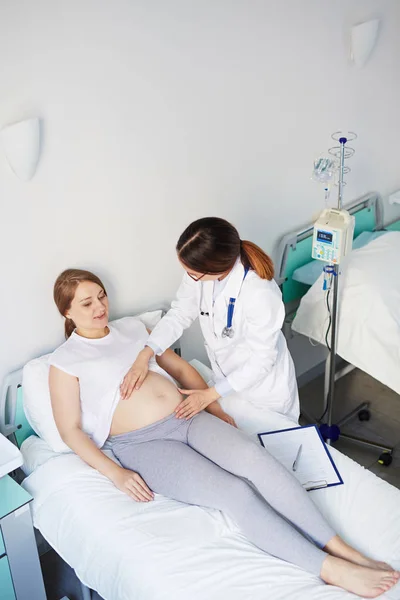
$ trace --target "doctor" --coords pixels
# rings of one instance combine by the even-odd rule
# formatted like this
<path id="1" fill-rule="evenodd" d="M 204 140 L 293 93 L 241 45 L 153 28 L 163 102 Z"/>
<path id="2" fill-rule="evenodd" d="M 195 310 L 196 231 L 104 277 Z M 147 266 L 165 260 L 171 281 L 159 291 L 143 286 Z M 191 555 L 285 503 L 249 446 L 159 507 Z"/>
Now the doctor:
<path id="1" fill-rule="evenodd" d="M 251 242 L 240 240 L 237 230 L 228 222 L 218 217 L 201 218 L 189 225 L 179 238 L 176 248 L 179 260 L 185 272 L 183 279 L 171 308 L 153 330 L 144 348 L 121 384 L 121 397 L 128 397 L 134 388 L 138 389 L 147 375 L 149 359 L 155 354 L 160 355 L 177 340 L 195 319 L 199 319 L 214 377 L 214 386 L 204 390 L 181 390 L 187 397 L 176 409 L 177 417 L 189 419 L 214 401 L 223 398 L 224 410 L 229 411 L 230 398 L 250 403 L 260 409 L 265 408 L 286 415 L 297 423 L 299 415 L 299 401 L 294 366 L 281 329 L 284 318 L 284 307 L 279 288 L 273 279 L 274 273 L 272 261 L 260 248 Z"/>

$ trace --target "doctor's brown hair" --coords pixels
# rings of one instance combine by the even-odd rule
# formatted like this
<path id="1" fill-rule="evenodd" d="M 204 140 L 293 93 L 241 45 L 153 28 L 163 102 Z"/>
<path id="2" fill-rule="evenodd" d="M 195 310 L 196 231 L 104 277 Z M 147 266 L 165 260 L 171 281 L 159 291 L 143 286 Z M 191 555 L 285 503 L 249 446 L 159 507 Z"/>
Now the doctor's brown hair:
<path id="1" fill-rule="evenodd" d="M 250 241 L 240 240 L 239 234 L 235 227 L 226 220 L 215 217 L 207 217 L 195 221 L 188 226 L 179 238 L 176 248 L 180 261 L 188 268 L 200 273 L 210 274 L 214 275 L 223 273 L 231 269 L 239 256 L 244 267 L 255 271 L 261 279 L 272 280 L 274 276 L 274 269 L 272 260 L 260 247 Z"/>
<path id="2" fill-rule="evenodd" d="M 55 303 L 60 313 L 65 319 L 65 336 L 68 340 L 76 326 L 72 319 L 65 317 L 65 313 L 69 310 L 77 288 L 80 282 L 89 281 L 98 284 L 103 290 L 106 296 L 107 294 L 106 289 L 101 281 L 96 275 L 89 271 L 78 269 L 67 269 L 59 275 L 54 285 L 53 296 Z"/>

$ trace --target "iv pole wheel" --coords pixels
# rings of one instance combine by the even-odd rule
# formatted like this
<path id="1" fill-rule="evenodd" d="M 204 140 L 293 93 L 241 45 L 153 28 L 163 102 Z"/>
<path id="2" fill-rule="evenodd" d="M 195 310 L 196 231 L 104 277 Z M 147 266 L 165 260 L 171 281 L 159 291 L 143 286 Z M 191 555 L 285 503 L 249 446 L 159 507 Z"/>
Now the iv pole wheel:
<path id="1" fill-rule="evenodd" d="M 340 435 L 340 430 L 338 426 L 336 425 L 321 424 L 319 427 L 319 430 L 324 441 L 328 440 L 328 439 L 332 442 L 334 442 L 338 440 Z"/>
<path id="2" fill-rule="evenodd" d="M 392 463 L 393 457 L 391 453 L 389 452 L 385 452 L 381 454 L 378 460 L 378 463 L 384 466 L 388 466 Z"/>
<path id="3" fill-rule="evenodd" d="M 367 409 L 363 409 L 358 412 L 358 417 L 360 421 L 369 421 L 371 417 L 371 414 L 369 410 Z"/>

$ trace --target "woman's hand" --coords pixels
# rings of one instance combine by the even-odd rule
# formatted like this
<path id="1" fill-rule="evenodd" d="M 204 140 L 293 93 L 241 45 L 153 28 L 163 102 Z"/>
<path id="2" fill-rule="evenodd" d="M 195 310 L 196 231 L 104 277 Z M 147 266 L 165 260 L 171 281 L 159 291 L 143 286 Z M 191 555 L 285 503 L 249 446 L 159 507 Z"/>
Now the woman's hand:
<path id="1" fill-rule="evenodd" d="M 134 389 L 138 390 L 141 386 L 148 373 L 148 364 L 150 359 L 154 353 L 152 349 L 146 346 L 138 355 L 134 363 L 125 376 L 120 387 L 120 393 L 121 399 L 125 399 L 130 396 Z"/>
<path id="2" fill-rule="evenodd" d="M 178 389 L 182 393 L 188 397 L 182 401 L 175 410 L 176 418 L 182 418 L 189 419 L 206 408 L 210 404 L 220 397 L 213 386 L 212 388 L 196 390 L 190 390 Z"/>
<path id="3" fill-rule="evenodd" d="M 154 494 L 148 487 L 138 473 L 121 467 L 120 466 L 112 477 L 112 481 L 117 488 L 128 495 L 137 502 L 147 502 L 154 499 Z"/>

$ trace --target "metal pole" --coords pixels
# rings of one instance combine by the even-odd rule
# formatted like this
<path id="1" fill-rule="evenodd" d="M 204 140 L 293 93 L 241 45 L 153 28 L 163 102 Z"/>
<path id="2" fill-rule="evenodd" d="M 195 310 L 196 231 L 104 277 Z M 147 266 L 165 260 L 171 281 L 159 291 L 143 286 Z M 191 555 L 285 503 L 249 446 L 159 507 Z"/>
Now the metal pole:
<path id="1" fill-rule="evenodd" d="M 334 399 L 335 378 L 336 366 L 336 348 L 337 326 L 337 315 L 338 293 L 338 265 L 334 265 L 333 282 L 333 291 L 332 314 L 331 336 L 329 381 L 328 404 L 328 425 L 332 426 L 332 415 Z"/>
<path id="2" fill-rule="evenodd" d="M 338 197 L 338 209 L 341 210 L 343 204 L 342 200 L 343 198 L 344 176 L 344 167 L 345 149 L 345 145 L 348 139 L 342 136 L 339 140 L 340 146 L 340 170 L 339 174 Z"/>
<path id="3" fill-rule="evenodd" d="M 334 264 L 333 283 L 333 292 L 331 334 L 330 360 L 329 369 L 329 381 L 328 404 L 328 410 L 327 423 L 330 428 L 332 424 L 334 398 L 336 362 L 337 321 L 338 292 L 339 282 L 339 266 Z M 345 144 L 348 140 L 344 137 L 339 138 L 340 148 L 340 164 L 338 192 L 338 210 L 342 209 L 343 186 L 344 172 Z M 331 440 L 329 438 L 326 440 L 328 445 L 330 445 Z"/>

